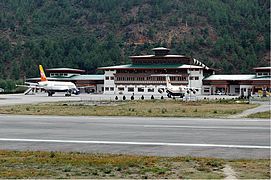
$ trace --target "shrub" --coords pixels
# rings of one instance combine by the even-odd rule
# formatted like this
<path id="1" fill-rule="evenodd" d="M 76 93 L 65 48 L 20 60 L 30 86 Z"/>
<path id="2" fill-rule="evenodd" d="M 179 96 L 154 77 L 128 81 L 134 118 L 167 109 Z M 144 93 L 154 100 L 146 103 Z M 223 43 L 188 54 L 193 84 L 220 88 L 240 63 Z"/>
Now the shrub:
<path id="1" fill-rule="evenodd" d="M 167 109 L 163 108 L 162 111 L 163 114 L 167 112 Z"/>

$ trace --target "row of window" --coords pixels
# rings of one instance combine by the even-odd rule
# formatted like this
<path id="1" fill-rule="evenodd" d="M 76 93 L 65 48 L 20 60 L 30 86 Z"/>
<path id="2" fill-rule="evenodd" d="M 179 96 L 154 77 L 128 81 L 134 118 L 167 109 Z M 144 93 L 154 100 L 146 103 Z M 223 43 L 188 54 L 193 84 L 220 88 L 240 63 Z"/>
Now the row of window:
<path id="1" fill-rule="evenodd" d="M 110 80 L 108 79 L 113 80 L 114 80 L 114 76 L 105 76 L 105 80 Z"/>
<path id="2" fill-rule="evenodd" d="M 154 92 L 154 88 L 150 88 L 138 87 L 137 90 L 137 92 Z M 136 88 L 132 87 L 128 87 L 127 91 L 128 89 L 128 92 L 134 92 Z M 119 86 L 118 91 L 124 91 L 124 87 L 120 87 Z M 161 89 L 163 92 L 164 90 L 164 88 L 158 88 Z"/>
<path id="3" fill-rule="evenodd" d="M 116 77 L 116 81 L 165 81 L 166 79 L 165 77 L 161 77 L 149 76 L 147 77 Z M 179 77 L 170 77 L 170 80 L 173 81 L 187 81 L 187 77 L 177 76 Z M 190 77 L 190 80 L 199 80 L 199 77 Z"/>
<path id="4" fill-rule="evenodd" d="M 114 87 L 105 87 L 105 91 L 114 91 Z"/>
<path id="5" fill-rule="evenodd" d="M 51 77 L 56 76 L 68 76 L 68 74 L 66 73 L 50 73 L 50 75 Z"/>
<path id="6" fill-rule="evenodd" d="M 147 60 L 149 59 L 145 60 L 144 59 L 142 60 L 133 60 L 134 64 L 149 64 L 147 65 L 152 64 L 180 64 L 185 63 L 180 59 L 173 59 L 169 60 L 167 59 L 151 60 Z"/>
<path id="7" fill-rule="evenodd" d="M 120 69 L 116 71 L 118 72 L 116 73 L 140 73 L 157 74 L 187 74 L 187 70 L 177 69 L 128 69 L 130 70 L 126 69 Z"/>
<path id="8" fill-rule="evenodd" d="M 166 79 L 165 77 L 161 77 L 157 76 L 158 77 L 153 76 L 143 77 L 129 77 L 125 76 L 127 77 L 116 77 L 116 81 L 165 81 Z M 170 80 L 173 81 L 187 81 L 187 78 L 189 77 L 183 76 L 180 76 L 176 77 L 170 77 Z M 114 76 L 105 76 L 105 80 L 114 80 Z M 197 76 L 190 76 L 189 79 L 192 80 L 199 80 L 199 77 Z"/>
<path id="9" fill-rule="evenodd" d="M 189 79 L 192 80 L 199 80 L 199 77 L 197 76 L 190 76 Z"/>
<path id="10" fill-rule="evenodd" d="M 256 74 L 259 76 L 269 76 L 271 74 L 267 72 L 261 72 L 263 73 L 259 72 Z"/>
<path id="11" fill-rule="evenodd" d="M 209 93 L 210 92 L 210 88 L 208 87 L 204 87 L 203 91 L 204 89 L 204 93 Z M 235 93 L 238 94 L 240 93 L 240 88 L 235 88 Z M 241 91 L 246 92 L 246 88 L 241 88 Z M 220 91 L 222 89 L 222 92 L 226 91 L 225 90 L 225 88 L 224 88 L 220 88 Z M 217 87 L 217 89 L 218 89 L 218 88 Z M 251 91 L 251 90 L 250 89 L 250 91 Z"/>
<path id="12" fill-rule="evenodd" d="M 136 88 L 137 90 L 137 92 L 154 92 L 154 88 L 151 87 L 147 88 L 141 87 L 134 88 L 136 87 L 128 87 L 127 90 L 129 92 L 134 92 Z M 105 91 L 114 91 L 114 87 L 105 87 Z M 120 92 L 125 90 L 125 88 L 123 87 L 118 87 L 118 91 Z M 164 92 L 164 88 L 158 88 L 158 91 L 160 91 Z"/>

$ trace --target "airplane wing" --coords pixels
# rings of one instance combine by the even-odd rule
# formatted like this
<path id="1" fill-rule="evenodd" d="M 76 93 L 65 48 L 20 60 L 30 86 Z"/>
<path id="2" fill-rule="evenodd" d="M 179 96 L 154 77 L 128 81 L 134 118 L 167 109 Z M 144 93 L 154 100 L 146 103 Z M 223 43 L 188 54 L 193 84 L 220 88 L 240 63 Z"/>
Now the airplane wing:
<path id="1" fill-rule="evenodd" d="M 29 82 L 25 82 L 26 85 L 32 86 L 35 87 L 33 86 L 38 86 L 38 83 Z"/>
<path id="2" fill-rule="evenodd" d="M 38 83 L 27 82 L 26 81 L 24 85 L 15 85 L 18 87 L 22 87 L 35 88 L 38 86 Z"/>

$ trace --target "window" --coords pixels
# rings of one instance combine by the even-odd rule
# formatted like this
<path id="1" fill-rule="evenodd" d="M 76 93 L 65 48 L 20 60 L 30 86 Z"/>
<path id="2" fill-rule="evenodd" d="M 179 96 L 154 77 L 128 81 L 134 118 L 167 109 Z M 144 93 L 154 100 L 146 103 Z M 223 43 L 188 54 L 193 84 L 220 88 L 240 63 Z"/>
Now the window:
<path id="1" fill-rule="evenodd" d="M 114 87 L 110 87 L 110 91 L 114 91 Z"/>
<path id="2" fill-rule="evenodd" d="M 112 76 L 111 75 L 110 80 L 114 80 L 114 76 Z"/>
<path id="3" fill-rule="evenodd" d="M 109 87 L 105 87 L 105 91 L 109 91 Z"/>
<path id="4" fill-rule="evenodd" d="M 235 93 L 239 93 L 238 94 L 240 93 L 240 88 L 235 88 Z"/>
<path id="5" fill-rule="evenodd" d="M 210 88 L 208 87 L 209 88 L 205 87 L 204 89 L 204 93 L 209 93 L 210 92 Z"/>
<path id="6" fill-rule="evenodd" d="M 144 92 L 144 87 L 138 87 L 138 92 Z"/>
<path id="7" fill-rule="evenodd" d="M 148 88 L 148 92 L 154 92 L 154 88 Z"/>
<path id="8" fill-rule="evenodd" d="M 106 75 L 105 80 L 109 80 L 109 76 L 107 76 Z"/>
<path id="9" fill-rule="evenodd" d="M 194 80 L 194 77 L 192 76 L 188 78 L 191 80 Z"/>
<path id="10" fill-rule="evenodd" d="M 134 92 L 134 87 L 128 87 L 128 92 Z"/>
<path id="11" fill-rule="evenodd" d="M 195 80 L 199 80 L 199 77 L 197 76 L 196 75 Z"/>
<path id="12" fill-rule="evenodd" d="M 118 87 L 118 91 L 124 91 L 124 87 Z"/>

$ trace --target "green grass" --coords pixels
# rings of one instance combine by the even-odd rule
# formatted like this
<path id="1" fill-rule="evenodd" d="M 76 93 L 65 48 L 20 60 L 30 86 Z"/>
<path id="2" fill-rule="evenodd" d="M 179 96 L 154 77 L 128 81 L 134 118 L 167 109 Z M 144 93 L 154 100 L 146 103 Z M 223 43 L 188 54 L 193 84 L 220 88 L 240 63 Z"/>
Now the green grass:
<path id="1" fill-rule="evenodd" d="M 6 106 L 0 107 L 0 114 L 22 114 L 45 115 L 64 115 L 87 116 L 141 116 L 145 117 L 147 116 L 174 117 L 223 117 L 234 114 L 239 113 L 247 109 L 252 108 L 257 106 L 257 105 L 242 103 L 236 103 L 233 101 L 212 101 L 184 102 L 176 100 L 147 100 L 143 101 L 116 101 L 94 102 L 72 102 L 50 103 L 46 103 L 34 105 L 24 105 Z"/>
<path id="2" fill-rule="evenodd" d="M 222 170 L 227 163 L 237 172 L 238 176 L 237 178 L 259 178 L 270 179 L 270 170 L 269 168 L 270 160 L 237 160 L 233 161 L 211 158 L 174 157 L 164 157 L 125 155 L 108 155 L 98 154 L 76 153 L 52 152 L 10 151 L 0 150 L 0 178 L 55 178 L 67 178 L 78 179 L 89 178 L 87 179 L 108 178 L 143 179 L 147 178 L 158 179 L 170 178 L 171 179 L 183 178 L 188 179 L 192 178 L 201 179 L 220 179 L 225 177 Z"/>
<path id="3" fill-rule="evenodd" d="M 266 118 L 264 119 L 270 119 L 271 117 L 271 110 L 263 112 L 261 112 L 253 114 L 247 116 L 247 118 L 264 118 L 262 119 Z"/>

